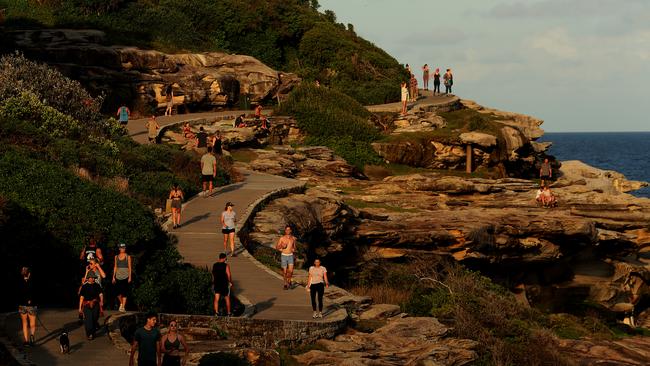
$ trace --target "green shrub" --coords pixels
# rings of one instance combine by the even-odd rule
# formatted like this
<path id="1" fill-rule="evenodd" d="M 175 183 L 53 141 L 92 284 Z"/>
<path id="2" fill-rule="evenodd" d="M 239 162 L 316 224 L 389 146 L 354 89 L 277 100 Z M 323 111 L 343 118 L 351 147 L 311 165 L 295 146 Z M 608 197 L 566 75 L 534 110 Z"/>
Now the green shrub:
<path id="1" fill-rule="evenodd" d="M 158 229 L 152 214 L 134 200 L 118 193 L 92 184 L 77 177 L 67 170 L 52 163 L 29 158 L 23 154 L 13 151 L 7 151 L 0 158 L 0 194 L 18 203 L 33 215 L 43 221 L 43 225 L 56 240 L 67 243 L 76 250 L 81 248 L 91 233 L 100 233 L 109 244 L 121 241 L 133 244 L 153 239 Z"/>
<path id="2" fill-rule="evenodd" d="M 80 271 L 77 251 L 65 241 L 55 238 L 44 224 L 44 220 L 26 209 L 16 202 L 3 197 L 4 193 L 0 193 L 0 278 L 5 279 L 3 291 L 7 295 L 0 297 L 0 311 L 15 311 L 17 287 L 21 266 L 27 266 L 32 269 L 35 291 L 38 295 L 39 304 L 47 304 L 53 306 L 72 306 L 77 299 L 75 291 L 79 284 Z M 56 272 L 56 276 L 51 275 Z"/>
<path id="3" fill-rule="evenodd" d="M 136 269 L 141 274 L 138 278 L 134 292 L 134 298 L 140 308 L 160 312 L 198 314 L 211 314 L 213 311 L 212 307 L 213 293 L 211 289 L 211 277 L 207 271 L 198 269 L 181 263 L 182 258 L 174 246 L 169 245 L 163 249 L 149 251 L 147 258 L 143 257 Z"/>
<path id="4" fill-rule="evenodd" d="M 98 122 L 102 120 L 99 110 L 101 106 L 101 98 L 92 98 L 79 82 L 69 79 L 56 70 L 46 65 L 30 61 L 20 54 L 15 55 L 7 55 L 0 58 L 0 100 L 21 96 L 27 93 L 35 96 L 33 99 L 54 109 L 67 116 L 66 118 L 83 122 L 86 128 L 98 128 Z M 54 119 L 52 123 L 61 118 L 60 116 L 53 116 L 51 110 L 44 110 L 48 117 Z M 30 102 L 30 106 L 34 106 L 34 102 Z"/>
<path id="5" fill-rule="evenodd" d="M 4 100 L 0 99 L 0 117 L 8 119 L 28 121 L 32 121 L 36 127 L 49 135 L 53 138 L 68 137 L 78 138 L 81 134 L 81 128 L 79 122 L 73 118 L 56 110 L 55 108 L 47 106 L 41 103 L 36 95 L 30 92 L 23 92 L 15 96 L 9 97 Z"/>
<path id="6" fill-rule="evenodd" d="M 406 71 L 396 60 L 378 47 L 357 35 L 352 28 L 347 29 L 343 24 L 335 24 L 336 16 L 331 10 L 320 14 L 312 1 L 296 0 L 272 0 L 251 2 L 239 0 L 205 1 L 199 0 L 134 1 L 116 0 L 91 0 L 49 1 L 43 4 L 27 0 L 0 0 L 0 8 L 7 8 L 7 23 L 9 27 L 34 26 L 40 23 L 47 27 L 78 28 L 84 29 L 93 28 L 105 31 L 110 42 L 175 53 L 186 51 L 204 52 L 209 51 L 223 51 L 256 57 L 273 68 L 297 73 L 308 81 L 319 79 L 326 85 L 344 92 L 365 104 L 376 104 L 399 100 L 399 82 L 407 79 Z M 86 120 L 70 112 L 73 117 L 82 121 Z"/>
<path id="7" fill-rule="evenodd" d="M 321 144 L 329 147 L 351 163 L 360 167 L 366 164 L 376 164 L 382 162 L 369 144 L 379 138 L 379 133 L 369 121 L 370 113 L 360 104 L 350 97 L 338 91 L 326 88 L 303 84 L 292 92 L 286 102 L 278 109 L 277 113 L 295 116 L 300 128 L 307 133 L 308 137 L 307 143 L 313 145 Z"/>

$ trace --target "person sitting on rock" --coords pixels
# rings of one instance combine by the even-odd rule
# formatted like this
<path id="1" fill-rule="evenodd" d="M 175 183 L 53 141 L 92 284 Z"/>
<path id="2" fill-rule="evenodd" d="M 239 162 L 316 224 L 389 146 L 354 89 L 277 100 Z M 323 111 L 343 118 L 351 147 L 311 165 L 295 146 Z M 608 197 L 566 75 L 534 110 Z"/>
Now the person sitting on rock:
<path id="1" fill-rule="evenodd" d="M 259 103 L 255 109 L 254 114 L 255 119 L 258 120 L 262 118 L 263 117 L 262 112 L 263 107 L 262 109 L 261 103 L 260 105 Z"/>
<path id="2" fill-rule="evenodd" d="M 248 126 L 244 120 L 245 114 L 242 114 L 236 118 L 234 123 L 234 127 L 239 128 L 244 128 Z"/>
<path id="3" fill-rule="evenodd" d="M 542 198 L 542 203 L 544 207 L 554 207 L 557 205 L 557 201 L 555 197 L 551 191 L 548 185 L 546 186 L 545 186 L 541 196 Z"/>
<path id="4" fill-rule="evenodd" d="M 194 133 L 191 130 L 191 128 L 189 122 L 186 122 L 183 127 L 183 134 L 186 139 L 193 139 L 196 137 Z"/>

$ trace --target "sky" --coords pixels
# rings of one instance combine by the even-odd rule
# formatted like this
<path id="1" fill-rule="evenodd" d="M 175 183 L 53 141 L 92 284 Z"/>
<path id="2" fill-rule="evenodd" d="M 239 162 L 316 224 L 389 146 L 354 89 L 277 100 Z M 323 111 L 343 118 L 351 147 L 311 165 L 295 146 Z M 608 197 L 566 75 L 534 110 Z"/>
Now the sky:
<path id="1" fill-rule="evenodd" d="M 472 99 L 485 106 L 532 115 L 545 121 L 543 128 L 549 132 L 617 131 L 650 131 L 650 0 L 349 0 L 320 0 L 321 10 L 334 10 L 338 23 L 353 23 L 356 33 L 385 50 L 403 64 L 408 63 L 420 78 L 420 67 L 426 63 L 431 67 L 450 68 L 454 71 L 454 93 L 465 99 Z"/>

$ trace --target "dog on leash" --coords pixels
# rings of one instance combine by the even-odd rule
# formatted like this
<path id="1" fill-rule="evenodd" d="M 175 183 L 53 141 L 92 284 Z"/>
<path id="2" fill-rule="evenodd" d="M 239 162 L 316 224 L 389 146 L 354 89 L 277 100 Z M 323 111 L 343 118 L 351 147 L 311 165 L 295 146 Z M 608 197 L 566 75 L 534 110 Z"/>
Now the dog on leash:
<path id="1" fill-rule="evenodd" d="M 59 335 L 60 350 L 62 354 L 68 354 L 70 349 L 70 344 L 68 334 L 66 331 L 62 332 L 60 336 Z"/>

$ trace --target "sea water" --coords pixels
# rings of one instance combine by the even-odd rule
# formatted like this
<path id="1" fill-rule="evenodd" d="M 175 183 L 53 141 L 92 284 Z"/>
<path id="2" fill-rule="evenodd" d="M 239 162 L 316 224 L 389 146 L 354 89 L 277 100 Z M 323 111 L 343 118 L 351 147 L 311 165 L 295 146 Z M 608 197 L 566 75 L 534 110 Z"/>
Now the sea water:
<path id="1" fill-rule="evenodd" d="M 548 153 L 561 161 L 572 160 L 579 160 L 597 168 L 616 171 L 625 175 L 627 179 L 650 182 L 650 132 L 608 132 L 606 133 L 546 133 L 539 141 L 549 141 L 553 143 Z M 650 197 L 650 186 L 630 193 L 640 197 Z"/>

